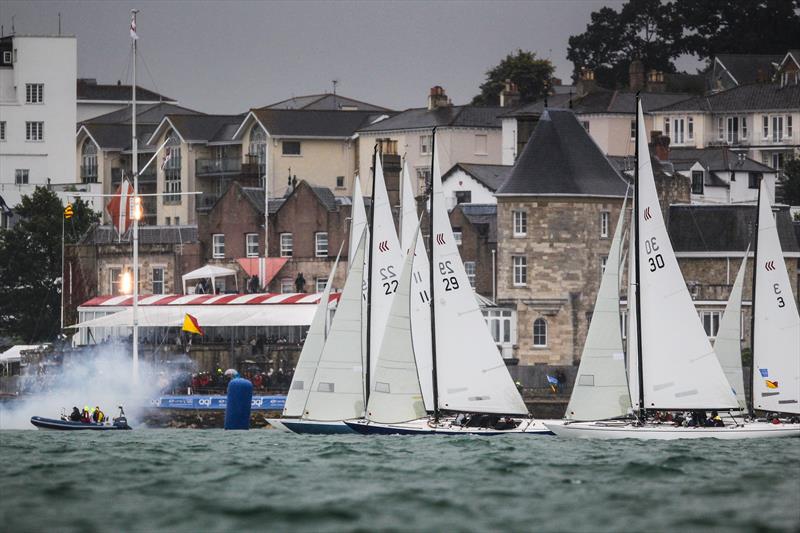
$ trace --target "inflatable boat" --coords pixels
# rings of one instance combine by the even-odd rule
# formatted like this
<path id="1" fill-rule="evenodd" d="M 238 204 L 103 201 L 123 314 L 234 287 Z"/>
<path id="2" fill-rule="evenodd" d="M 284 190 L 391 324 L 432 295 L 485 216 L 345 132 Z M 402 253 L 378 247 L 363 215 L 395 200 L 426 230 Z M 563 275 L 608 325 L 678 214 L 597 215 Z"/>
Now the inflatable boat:
<path id="1" fill-rule="evenodd" d="M 31 423 L 39 429 L 55 430 L 78 431 L 94 430 L 95 431 L 122 430 L 128 430 L 132 429 L 128 424 L 125 417 L 114 418 L 113 422 L 105 424 L 90 422 L 86 423 L 67 420 L 46 418 L 37 416 L 31 418 Z"/>

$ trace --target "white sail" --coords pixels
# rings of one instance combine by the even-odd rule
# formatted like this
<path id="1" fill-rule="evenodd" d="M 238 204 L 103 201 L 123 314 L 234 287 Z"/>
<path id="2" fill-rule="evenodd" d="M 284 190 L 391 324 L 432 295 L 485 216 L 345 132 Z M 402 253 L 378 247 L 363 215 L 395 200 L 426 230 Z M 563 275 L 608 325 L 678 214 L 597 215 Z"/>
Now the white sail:
<path id="1" fill-rule="evenodd" d="M 350 232 L 348 254 L 348 268 L 352 263 L 359 241 L 367 224 L 367 217 L 359 179 L 357 176 L 354 180 L 354 186 L 351 210 Z"/>
<path id="2" fill-rule="evenodd" d="M 344 288 L 341 294 L 328 336 L 322 351 L 317 369 L 302 418 L 319 421 L 337 421 L 364 416 L 364 383 L 362 337 L 362 289 L 364 257 L 366 234 L 365 229 L 358 244 Z"/>
<path id="3" fill-rule="evenodd" d="M 395 226 L 390 202 L 386 188 L 380 157 L 375 157 L 374 198 L 372 228 L 370 243 L 372 247 L 372 262 L 370 286 L 371 295 L 370 308 L 370 371 L 371 377 L 369 387 L 374 388 L 374 372 L 394 294 L 399 284 L 399 277 L 404 255 L 401 249 Z"/>
<path id="4" fill-rule="evenodd" d="M 629 225 L 629 243 L 627 255 L 628 259 L 627 268 L 627 301 L 626 354 L 628 373 L 628 385 L 632 407 L 636 410 L 640 409 L 639 398 L 638 343 L 638 323 L 636 313 L 636 299 L 637 289 L 635 281 L 635 233 L 633 229 L 633 217 L 636 210 L 636 205 L 634 200 Z"/>
<path id="5" fill-rule="evenodd" d="M 308 397 L 326 339 L 327 318 L 329 314 L 330 296 L 333 281 L 338 265 L 341 253 L 341 247 L 330 273 L 326 285 L 309 329 L 295 369 L 283 412 L 283 417 L 299 417 L 303 414 Z"/>
<path id="6" fill-rule="evenodd" d="M 407 162 L 404 162 L 401 177 L 401 209 L 400 238 L 401 248 L 404 254 L 408 252 L 412 246 L 412 241 L 414 240 L 419 229 L 417 207 L 413 187 L 411 181 Z"/>
<path id="7" fill-rule="evenodd" d="M 622 232 L 626 202 L 624 202 L 614 234 L 601 281 L 582 355 L 575 384 L 566 412 L 566 418 L 576 420 L 600 420 L 625 416 L 630 412 L 631 404 L 625 365 L 620 324 L 619 290 L 620 254 L 622 242 Z"/>
<path id="8" fill-rule="evenodd" d="M 800 318 L 788 275 L 771 206 L 771 199 L 763 179 L 760 191 L 761 200 L 758 216 L 758 241 L 754 263 L 756 270 L 753 350 L 754 354 L 753 397 L 754 409 L 787 413 L 800 413 Z"/>
<path id="9" fill-rule="evenodd" d="M 414 254 L 407 254 L 400 277 L 398 288 L 394 296 L 374 374 L 375 385 L 369 397 L 367 416 L 369 420 L 381 423 L 401 423 L 425 417 L 426 412 L 422 396 L 412 340 L 412 326 L 410 310 L 410 299 L 413 269 Z M 409 245 L 413 250 L 417 239 L 413 238 Z M 411 235 L 419 235 L 416 231 Z"/>
<path id="10" fill-rule="evenodd" d="M 636 206 L 637 222 L 639 229 L 639 273 L 640 313 L 638 317 L 642 346 L 642 367 L 645 408 L 653 409 L 728 409 L 737 407 L 737 402 L 707 337 L 677 262 L 662 215 L 653 175 L 641 105 L 639 102 L 638 117 L 638 181 L 640 205 Z"/>
<path id="11" fill-rule="evenodd" d="M 434 278 L 432 290 L 436 325 L 435 334 L 439 400 L 439 407 L 444 410 L 525 415 L 528 411 L 489 332 L 466 274 L 453 234 L 445 204 L 438 161 L 434 157 L 432 174 L 433 198 L 433 220 L 432 237 Z"/>
<path id="12" fill-rule="evenodd" d="M 715 352 L 731 387 L 735 394 L 740 409 L 745 410 L 747 405 L 745 396 L 741 350 L 741 305 L 743 285 L 749 248 L 748 248 L 736 277 L 724 312 L 720 321 L 714 345 Z"/>

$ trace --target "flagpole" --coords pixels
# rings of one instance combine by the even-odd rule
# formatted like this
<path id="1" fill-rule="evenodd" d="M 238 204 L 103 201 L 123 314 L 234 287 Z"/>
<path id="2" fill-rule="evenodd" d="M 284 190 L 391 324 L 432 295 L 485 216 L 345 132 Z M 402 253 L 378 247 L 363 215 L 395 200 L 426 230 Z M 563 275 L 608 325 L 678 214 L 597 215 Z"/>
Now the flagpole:
<path id="1" fill-rule="evenodd" d="M 139 374 L 138 369 L 139 365 L 138 342 L 138 304 L 139 280 L 138 257 L 138 213 L 134 213 L 133 220 L 133 286 L 132 325 L 132 355 L 133 359 L 132 370 L 133 383 L 137 385 Z M 134 198 L 128 205 L 123 207 L 131 211 L 130 207 L 135 205 L 135 199 L 138 194 L 138 142 L 136 132 L 136 53 L 138 36 L 136 34 L 136 17 L 138 10 L 132 9 L 131 31 L 133 60 L 132 77 L 132 166 Z"/>
<path id="2" fill-rule="evenodd" d="M 64 324 L 64 289 L 65 285 L 64 283 L 65 279 L 64 275 L 65 255 L 65 220 L 66 214 L 62 212 L 61 220 L 62 218 L 62 243 L 61 266 L 61 300 L 60 321 L 61 331 L 63 334 Z"/>
<path id="3" fill-rule="evenodd" d="M 268 206 L 269 197 L 268 162 L 267 150 L 270 142 L 266 142 L 264 149 L 264 157 L 265 169 L 264 178 L 265 200 L 264 208 L 265 210 L 265 227 L 264 268 L 263 277 L 260 281 L 264 288 L 264 292 L 268 292 L 267 282 L 268 262 L 269 252 L 268 248 L 269 238 L 268 234 L 269 228 L 269 217 Z"/>

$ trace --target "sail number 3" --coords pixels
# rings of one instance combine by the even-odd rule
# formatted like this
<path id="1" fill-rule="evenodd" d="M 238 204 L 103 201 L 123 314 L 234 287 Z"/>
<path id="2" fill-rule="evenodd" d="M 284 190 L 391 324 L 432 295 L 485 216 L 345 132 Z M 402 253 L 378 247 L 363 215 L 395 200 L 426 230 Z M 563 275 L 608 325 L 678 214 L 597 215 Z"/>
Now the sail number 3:
<path id="1" fill-rule="evenodd" d="M 654 272 L 658 269 L 664 268 L 665 264 L 662 256 L 659 252 L 651 257 L 648 257 L 649 268 L 650 272 Z M 655 236 L 644 241 L 645 249 L 647 255 L 650 256 L 659 249 Z"/>
<path id="2" fill-rule="evenodd" d="M 785 302 L 783 297 L 781 296 L 782 292 L 778 283 L 775 283 L 773 286 L 774 291 L 776 295 L 776 300 L 778 304 L 778 307 L 781 308 L 785 307 Z"/>
<path id="3" fill-rule="evenodd" d="M 460 287 L 457 278 L 453 275 L 454 271 L 452 268 L 451 261 L 445 261 L 443 262 L 439 262 L 439 269 L 440 273 L 443 277 L 443 281 L 445 285 L 445 291 L 449 291 L 456 290 Z"/>

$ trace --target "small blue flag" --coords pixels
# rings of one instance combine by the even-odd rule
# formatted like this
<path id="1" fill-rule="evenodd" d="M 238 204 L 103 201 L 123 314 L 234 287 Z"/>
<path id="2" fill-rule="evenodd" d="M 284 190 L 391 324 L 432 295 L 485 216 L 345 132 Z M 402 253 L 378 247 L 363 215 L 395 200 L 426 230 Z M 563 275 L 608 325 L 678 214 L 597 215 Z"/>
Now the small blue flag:
<path id="1" fill-rule="evenodd" d="M 559 380 L 556 378 L 549 375 L 547 375 L 547 379 L 550 384 L 558 385 L 559 384 Z"/>
<path id="2" fill-rule="evenodd" d="M 760 373 L 763 378 L 767 378 L 768 376 L 768 369 L 759 369 Z"/>

